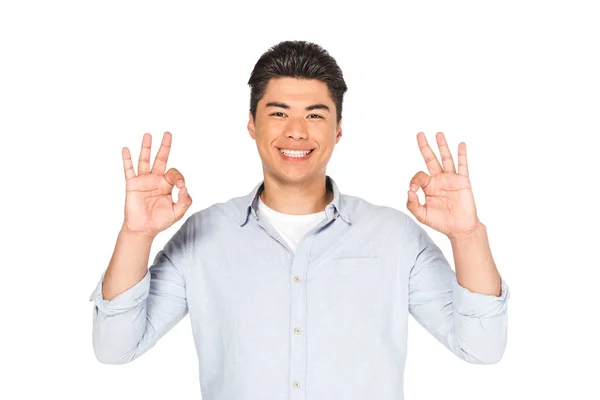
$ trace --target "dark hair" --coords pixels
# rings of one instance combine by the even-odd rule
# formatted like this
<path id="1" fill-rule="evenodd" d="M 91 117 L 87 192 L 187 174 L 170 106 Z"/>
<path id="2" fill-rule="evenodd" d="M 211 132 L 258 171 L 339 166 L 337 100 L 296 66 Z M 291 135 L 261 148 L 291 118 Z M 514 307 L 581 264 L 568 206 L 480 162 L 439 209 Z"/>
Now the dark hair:
<path id="1" fill-rule="evenodd" d="M 258 103 L 265 93 L 266 87 L 270 79 L 276 77 L 286 77 L 310 79 L 316 79 L 326 83 L 337 111 L 337 122 L 341 120 L 343 96 L 347 89 L 342 72 L 336 61 L 327 51 L 317 44 L 305 41 L 283 41 L 273 46 L 261 56 L 255 65 L 248 82 L 251 89 L 250 102 L 250 108 L 253 118 L 256 118 L 256 111 Z"/>

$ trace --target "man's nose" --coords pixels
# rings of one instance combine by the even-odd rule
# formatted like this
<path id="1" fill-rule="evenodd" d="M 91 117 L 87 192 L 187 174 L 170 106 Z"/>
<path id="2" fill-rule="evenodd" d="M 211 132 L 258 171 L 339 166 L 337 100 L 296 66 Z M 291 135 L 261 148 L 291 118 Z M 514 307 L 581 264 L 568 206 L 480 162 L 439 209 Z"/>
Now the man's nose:
<path id="1" fill-rule="evenodd" d="M 308 129 L 306 121 L 301 117 L 299 118 L 290 118 L 285 131 L 286 137 L 297 139 L 306 138 L 308 135 Z"/>

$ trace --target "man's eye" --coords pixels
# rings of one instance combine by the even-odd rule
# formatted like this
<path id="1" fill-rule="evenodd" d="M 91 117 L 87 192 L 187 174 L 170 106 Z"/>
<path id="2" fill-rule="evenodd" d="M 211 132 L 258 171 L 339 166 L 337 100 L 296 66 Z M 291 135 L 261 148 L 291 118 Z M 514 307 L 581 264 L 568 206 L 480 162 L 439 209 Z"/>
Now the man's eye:
<path id="1" fill-rule="evenodd" d="M 276 112 L 270 115 L 281 117 L 283 117 L 285 114 L 281 112 Z"/>
<path id="2" fill-rule="evenodd" d="M 309 117 L 321 118 L 323 117 L 317 114 L 310 114 Z"/>

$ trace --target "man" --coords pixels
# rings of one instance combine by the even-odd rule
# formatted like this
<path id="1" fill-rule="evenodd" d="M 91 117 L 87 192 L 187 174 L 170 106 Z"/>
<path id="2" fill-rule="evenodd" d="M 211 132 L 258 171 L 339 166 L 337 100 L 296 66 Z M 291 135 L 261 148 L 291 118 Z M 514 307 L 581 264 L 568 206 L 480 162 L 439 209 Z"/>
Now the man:
<path id="1" fill-rule="evenodd" d="M 423 228 L 404 212 L 341 193 L 333 179 L 326 174 L 326 166 L 342 134 L 342 97 L 347 89 L 340 68 L 328 52 L 313 43 L 283 41 L 260 57 L 250 77 L 251 95 L 248 132 L 256 142 L 265 177 L 250 193 L 193 213 L 146 268 L 152 240 L 184 215 L 192 203 L 183 175 L 173 167 L 165 173 L 172 135 L 167 131 L 150 170 L 151 136 L 144 135 L 136 176 L 128 148 L 123 148 L 126 188 L 125 217 L 113 255 L 90 299 L 94 301 L 93 348 L 100 363 L 121 364 L 138 359 L 189 312 L 199 363 L 199 377 L 203 400 L 282 399 L 402 399 L 407 327 L 409 313 L 453 353 L 471 363 L 490 364 L 500 361 L 506 344 L 508 288 L 495 267 L 483 223 L 478 219 L 468 174 L 465 143 L 458 147 L 458 172 L 442 132 L 436 136 L 442 159 L 441 166 L 421 131 L 416 138 L 430 174 L 420 171 L 410 180 L 407 207 L 417 220 L 446 235 L 452 243 L 456 275 L 440 250 Z M 420 205 L 416 192 L 420 187 L 426 195 L 425 205 Z M 180 189 L 178 201 L 173 205 L 171 194 L 174 185 Z"/>

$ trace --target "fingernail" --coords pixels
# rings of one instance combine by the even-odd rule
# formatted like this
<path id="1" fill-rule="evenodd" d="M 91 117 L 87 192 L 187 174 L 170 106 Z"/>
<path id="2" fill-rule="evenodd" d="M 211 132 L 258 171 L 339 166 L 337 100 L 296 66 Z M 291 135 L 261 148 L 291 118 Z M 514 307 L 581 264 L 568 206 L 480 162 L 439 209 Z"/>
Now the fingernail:
<path id="1" fill-rule="evenodd" d="M 413 184 L 411 184 L 410 187 L 411 190 L 415 192 L 418 191 L 418 186 Z"/>

